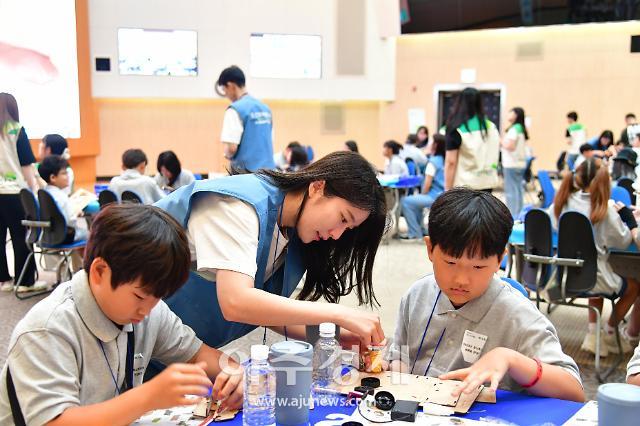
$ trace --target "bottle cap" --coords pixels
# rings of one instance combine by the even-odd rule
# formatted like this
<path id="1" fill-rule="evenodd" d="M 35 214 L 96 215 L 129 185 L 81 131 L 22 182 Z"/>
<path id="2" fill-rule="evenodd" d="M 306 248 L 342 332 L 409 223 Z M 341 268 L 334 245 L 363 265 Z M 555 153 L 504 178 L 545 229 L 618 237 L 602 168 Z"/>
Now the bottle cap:
<path id="1" fill-rule="evenodd" d="M 365 387 L 375 388 L 373 389 L 380 387 L 380 379 L 376 377 L 365 377 L 361 379 L 361 386 L 367 386 Z"/>
<path id="2" fill-rule="evenodd" d="M 267 360 L 269 352 L 269 347 L 265 345 L 252 345 L 251 348 L 251 359 L 254 360 Z"/>
<path id="3" fill-rule="evenodd" d="M 320 334 L 325 335 L 330 335 L 335 336 L 335 331 L 336 329 L 335 324 L 326 322 L 328 323 L 321 323 L 319 326 L 319 330 Z"/>

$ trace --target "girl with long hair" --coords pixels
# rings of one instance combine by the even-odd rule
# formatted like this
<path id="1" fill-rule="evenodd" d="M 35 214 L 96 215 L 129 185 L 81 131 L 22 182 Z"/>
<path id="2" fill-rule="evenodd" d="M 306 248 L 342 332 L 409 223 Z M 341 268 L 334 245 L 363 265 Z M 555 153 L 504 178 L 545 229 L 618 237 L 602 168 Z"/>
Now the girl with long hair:
<path id="1" fill-rule="evenodd" d="M 173 151 L 169 150 L 160 153 L 157 160 L 157 173 L 154 178 L 159 187 L 166 190 L 171 191 L 187 185 L 195 181 L 194 174 L 189 170 L 182 168 L 180 161 L 177 156 Z"/>
<path id="2" fill-rule="evenodd" d="M 504 188 L 506 200 L 506 204 L 514 218 L 518 216 L 523 206 L 523 185 L 526 163 L 526 142 L 529 138 L 525 123 L 525 111 L 520 107 L 515 107 L 509 113 L 507 117 L 509 125 L 508 129 L 501 142 L 502 161 L 504 181 Z"/>
<path id="3" fill-rule="evenodd" d="M 575 172 L 565 172 L 561 185 L 549 210 L 555 228 L 562 213 L 569 210 L 578 211 L 589 218 L 593 226 L 595 241 L 598 254 L 597 267 L 597 283 L 591 292 L 598 294 L 618 294 L 623 287 L 623 279 L 614 272 L 608 261 L 608 247 L 625 248 L 631 243 L 633 231 L 628 227 L 635 229 L 637 225 L 630 210 L 609 203 L 611 188 L 610 177 L 606 166 L 601 159 L 593 157 L 586 160 L 578 166 Z M 636 281 L 627 278 L 627 287 L 614 309 L 603 334 L 604 341 L 601 345 L 601 355 L 606 356 L 609 351 L 617 351 L 613 330 L 622 319 L 638 296 L 640 287 Z M 596 315 L 589 310 L 589 329 L 581 346 L 583 350 L 595 353 L 596 336 Z M 588 303 L 602 312 L 603 298 L 591 298 Z"/>
<path id="4" fill-rule="evenodd" d="M 386 206 L 382 188 L 377 180 L 375 171 L 363 157 L 353 152 L 335 152 L 297 171 L 286 173 L 264 169 L 252 174 L 241 174 L 213 180 L 197 181 L 176 191 L 157 203 L 187 228 L 195 264 L 189 280 L 167 303 L 209 345 L 219 347 L 246 334 L 258 326 L 266 326 L 297 339 L 305 339 L 304 326 L 332 322 L 342 327 L 340 338 L 342 344 L 378 344 L 385 339 L 377 314 L 347 308 L 337 303 L 342 296 L 355 292 L 361 305 L 377 305 L 372 282 L 373 261 L 386 226 Z M 296 301 L 290 298 L 306 271 L 306 278 Z M 321 298 L 330 303 L 314 303 Z"/>
<path id="5" fill-rule="evenodd" d="M 446 125 L 446 151 L 445 164 L 445 191 L 455 186 L 466 186 L 472 189 L 490 191 L 499 185 L 497 170 L 499 158 L 500 137 L 496 126 L 487 117 L 484 111 L 480 92 L 473 88 L 466 88 L 458 95 Z"/>

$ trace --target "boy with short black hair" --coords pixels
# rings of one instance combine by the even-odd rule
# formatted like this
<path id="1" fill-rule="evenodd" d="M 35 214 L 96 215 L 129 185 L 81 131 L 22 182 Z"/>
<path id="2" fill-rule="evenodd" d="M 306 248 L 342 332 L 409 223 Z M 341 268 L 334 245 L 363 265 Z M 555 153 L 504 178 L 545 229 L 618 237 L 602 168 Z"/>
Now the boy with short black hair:
<path id="1" fill-rule="evenodd" d="M 416 374 L 464 380 L 454 393 L 469 392 L 488 381 L 494 390 L 507 373 L 501 387 L 512 390 L 526 390 L 536 395 L 581 401 L 585 399 L 577 366 L 571 358 L 563 353 L 555 328 L 527 298 L 495 275 L 499 268 L 513 224 L 512 216 L 504 204 L 489 193 L 462 188 L 455 188 L 442 194 L 431 207 L 429 219 L 429 235 L 425 240 L 434 273 L 417 281 L 402 298 L 390 359 L 392 370 Z"/>
<path id="2" fill-rule="evenodd" d="M 74 211 L 65 190 L 69 185 L 68 162 L 62 157 L 58 155 L 49 155 L 42 160 L 38 167 L 38 172 L 40 176 L 47 184 L 44 189 L 52 196 L 65 218 L 67 224 L 68 238 L 67 243 L 80 240 L 86 239 L 87 235 L 87 230 L 77 226 L 77 222 L 78 212 Z"/>
<path id="3" fill-rule="evenodd" d="M 85 270 L 75 274 L 71 281 L 61 284 L 53 293 L 33 307 L 14 329 L 9 345 L 8 358 L 0 376 L 0 425 L 18 423 L 21 415 L 27 424 L 85 424 L 92 419 L 103 424 L 129 424 L 147 411 L 192 403 L 185 394 L 207 395 L 213 384 L 208 377 L 216 377 L 212 390 L 213 399 L 223 400 L 223 407 L 238 408 L 242 401 L 242 373 L 237 363 L 201 342 L 189 328 L 160 299 L 171 295 L 186 282 L 190 264 L 188 240 L 181 226 L 169 215 L 156 207 L 131 204 L 107 206 L 94 220 L 84 259 Z M 170 366 L 151 380 L 142 384 L 144 372 L 152 357 Z M 224 360 L 229 367 L 223 371 Z"/>
<path id="4" fill-rule="evenodd" d="M 127 149 L 122 156 L 122 167 L 123 171 L 120 176 L 113 177 L 108 188 L 120 197 L 125 190 L 131 191 L 137 194 L 142 200 L 142 204 L 152 204 L 164 197 L 165 193 L 159 188 L 154 179 L 149 176 L 144 175 L 148 161 L 145 153 L 139 149 Z"/>
<path id="5" fill-rule="evenodd" d="M 575 170 L 587 159 L 591 158 L 595 155 L 595 151 L 593 146 L 589 143 L 585 143 L 580 146 L 580 154 L 576 160 L 575 161 L 573 166 L 573 170 Z"/>

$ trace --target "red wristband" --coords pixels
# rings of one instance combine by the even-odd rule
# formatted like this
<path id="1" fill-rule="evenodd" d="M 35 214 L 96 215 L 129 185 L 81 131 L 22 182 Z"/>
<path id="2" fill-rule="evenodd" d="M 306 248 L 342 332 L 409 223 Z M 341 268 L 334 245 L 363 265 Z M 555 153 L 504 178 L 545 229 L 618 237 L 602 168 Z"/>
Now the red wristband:
<path id="1" fill-rule="evenodd" d="M 532 359 L 536 362 L 537 366 L 536 376 L 534 378 L 530 383 L 524 384 L 521 385 L 522 388 L 530 388 L 536 385 L 540 379 L 542 375 L 542 370 L 543 370 L 542 366 L 542 362 L 537 358 Z"/>

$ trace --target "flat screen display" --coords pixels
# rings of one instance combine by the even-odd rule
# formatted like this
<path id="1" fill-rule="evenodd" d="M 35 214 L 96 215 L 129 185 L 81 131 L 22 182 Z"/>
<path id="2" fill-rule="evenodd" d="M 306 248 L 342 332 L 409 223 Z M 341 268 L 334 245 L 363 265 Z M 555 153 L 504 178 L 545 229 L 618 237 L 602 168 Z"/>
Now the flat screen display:
<path id="1" fill-rule="evenodd" d="M 0 0 L 0 91 L 12 94 L 17 100 L 20 120 L 31 139 L 38 139 L 49 133 L 57 133 L 69 138 L 80 138 L 80 116 L 76 36 L 75 0 Z"/>
<path id="2" fill-rule="evenodd" d="M 119 71 L 121 75 L 168 76 L 197 76 L 198 72 L 197 57 L 197 32 L 190 30 L 164 30 L 129 28 L 119 28 L 118 33 L 118 53 Z"/>
<path id="3" fill-rule="evenodd" d="M 252 33 L 250 39 L 250 73 L 252 77 L 259 78 L 306 79 L 320 79 L 322 75 L 322 38 L 316 35 L 276 34 Z"/>

